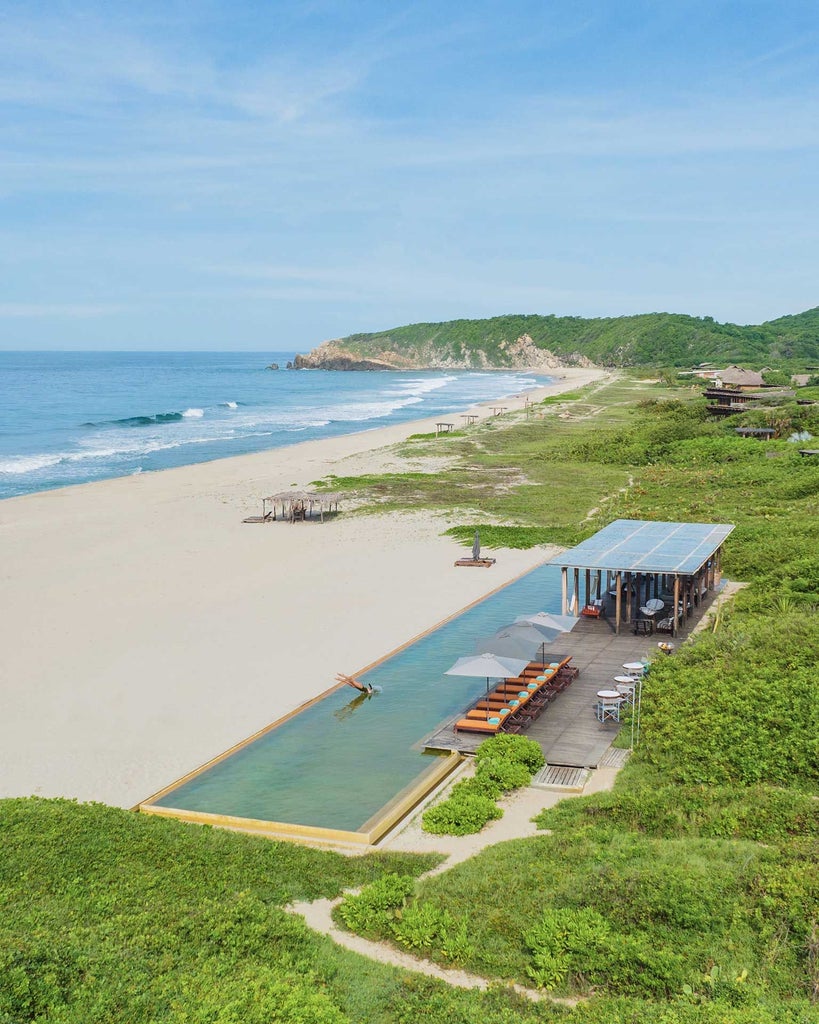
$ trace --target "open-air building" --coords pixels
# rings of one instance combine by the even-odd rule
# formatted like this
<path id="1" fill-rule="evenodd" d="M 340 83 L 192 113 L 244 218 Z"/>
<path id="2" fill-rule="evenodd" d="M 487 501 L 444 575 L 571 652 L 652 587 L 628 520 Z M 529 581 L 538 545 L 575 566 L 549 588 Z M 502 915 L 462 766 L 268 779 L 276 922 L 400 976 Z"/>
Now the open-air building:
<path id="1" fill-rule="evenodd" d="M 653 630 L 660 625 L 673 635 L 706 596 L 720 584 L 723 543 L 735 527 L 730 524 L 714 524 L 659 522 L 620 519 L 612 523 L 587 540 L 553 558 L 552 563 L 561 566 L 563 614 L 572 609 L 596 616 L 602 614 L 612 622 L 614 632 L 619 634 L 624 623 L 628 626 L 643 621 Z"/>

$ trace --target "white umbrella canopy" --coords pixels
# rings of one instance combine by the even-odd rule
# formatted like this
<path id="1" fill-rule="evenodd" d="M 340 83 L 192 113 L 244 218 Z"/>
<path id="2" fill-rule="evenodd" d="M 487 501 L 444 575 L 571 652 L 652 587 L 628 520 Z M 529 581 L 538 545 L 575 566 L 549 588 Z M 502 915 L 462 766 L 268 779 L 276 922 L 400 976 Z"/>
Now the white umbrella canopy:
<path id="1" fill-rule="evenodd" d="M 543 612 L 539 612 L 532 615 L 516 617 L 515 623 L 519 623 L 528 622 L 541 627 L 559 632 L 569 632 L 579 620 L 579 616 L 569 615 L 563 615 Z"/>
<path id="2" fill-rule="evenodd" d="M 550 643 L 559 635 L 559 631 L 528 623 L 514 623 L 501 627 L 492 637 L 479 641 L 476 645 L 476 650 L 498 654 L 505 657 L 525 657 L 529 662 L 539 650 L 542 655 L 546 644 Z"/>
<path id="3" fill-rule="evenodd" d="M 520 659 L 505 657 L 500 657 L 490 652 L 486 652 L 481 654 L 465 656 L 458 659 L 454 665 L 444 673 L 448 675 L 479 677 L 485 677 L 488 691 L 490 678 L 513 678 L 519 675 L 528 664 L 529 659 Z"/>

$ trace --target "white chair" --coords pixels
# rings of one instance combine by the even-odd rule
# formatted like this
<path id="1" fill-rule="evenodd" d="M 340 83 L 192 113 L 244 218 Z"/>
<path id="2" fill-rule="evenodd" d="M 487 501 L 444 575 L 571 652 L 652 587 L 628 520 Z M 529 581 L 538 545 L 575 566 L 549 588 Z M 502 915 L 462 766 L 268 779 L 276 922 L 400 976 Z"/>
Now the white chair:
<path id="1" fill-rule="evenodd" d="M 631 705 L 634 703 L 634 698 L 636 685 L 636 681 L 628 684 L 620 683 L 614 687 L 623 699 L 624 703 Z"/>
<path id="2" fill-rule="evenodd" d="M 597 720 L 602 723 L 609 721 L 620 722 L 620 707 L 623 702 L 621 698 L 616 700 L 599 700 L 596 705 L 596 712 Z"/>

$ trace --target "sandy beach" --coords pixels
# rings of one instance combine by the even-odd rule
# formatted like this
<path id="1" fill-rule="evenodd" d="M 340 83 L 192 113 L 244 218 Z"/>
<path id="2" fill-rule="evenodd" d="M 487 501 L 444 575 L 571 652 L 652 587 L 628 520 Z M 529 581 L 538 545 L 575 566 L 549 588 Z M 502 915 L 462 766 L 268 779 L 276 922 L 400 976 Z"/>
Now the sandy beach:
<path id="1" fill-rule="evenodd" d="M 491 570 L 454 569 L 453 560 L 466 552 L 442 534 L 447 520 L 423 514 L 341 517 L 328 523 L 245 525 L 241 519 L 260 510 L 261 497 L 332 474 L 356 474 L 396 468 L 389 446 L 413 433 L 434 429 L 434 421 L 420 421 L 177 469 L 115 479 L 0 502 L 0 598 L 3 610 L 3 713 L 0 717 L 0 796 L 63 796 L 129 807 L 333 685 L 336 671 L 355 673 L 473 601 L 549 557 L 551 549 L 493 552 L 498 562 Z M 550 387 L 524 393 L 534 399 L 603 378 L 603 370 L 569 369 Z M 498 402 L 511 410 L 524 407 L 524 394 Z M 489 416 L 491 403 L 467 411 Z"/>

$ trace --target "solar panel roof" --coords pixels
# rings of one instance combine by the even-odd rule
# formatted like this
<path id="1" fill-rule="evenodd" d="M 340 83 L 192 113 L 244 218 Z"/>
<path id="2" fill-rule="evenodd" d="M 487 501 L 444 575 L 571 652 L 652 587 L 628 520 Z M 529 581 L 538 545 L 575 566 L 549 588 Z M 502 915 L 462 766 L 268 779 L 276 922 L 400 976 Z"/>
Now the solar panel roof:
<path id="1" fill-rule="evenodd" d="M 648 572 L 689 575 L 695 573 L 714 553 L 735 528 L 730 524 L 671 523 L 620 519 L 615 521 L 584 542 L 551 559 L 552 563 L 564 566 L 615 571 Z"/>

